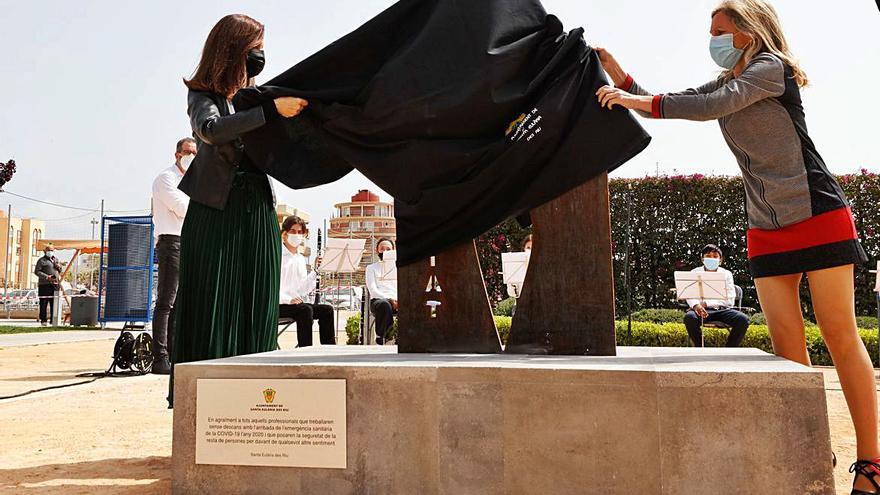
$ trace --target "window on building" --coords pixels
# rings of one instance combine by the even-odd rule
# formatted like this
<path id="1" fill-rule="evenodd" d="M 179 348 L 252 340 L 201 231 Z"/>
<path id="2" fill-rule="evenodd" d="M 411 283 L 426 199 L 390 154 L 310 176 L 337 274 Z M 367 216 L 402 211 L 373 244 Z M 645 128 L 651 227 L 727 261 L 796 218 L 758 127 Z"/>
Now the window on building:
<path id="1" fill-rule="evenodd" d="M 42 237 L 42 233 L 40 229 L 34 229 L 33 233 L 32 244 L 32 256 L 38 256 L 37 244 L 38 242 Z"/>
<path id="2" fill-rule="evenodd" d="M 16 255 L 20 256 L 22 253 L 22 231 L 18 230 L 16 234 Z"/>
<path id="3" fill-rule="evenodd" d="M 352 221 L 351 224 L 351 229 L 352 231 L 359 230 L 361 227 L 361 222 L 357 221 Z"/>
<path id="4" fill-rule="evenodd" d="M 364 220 L 363 225 L 364 230 L 372 230 L 374 227 L 374 222 L 370 221 L 365 221 Z"/>

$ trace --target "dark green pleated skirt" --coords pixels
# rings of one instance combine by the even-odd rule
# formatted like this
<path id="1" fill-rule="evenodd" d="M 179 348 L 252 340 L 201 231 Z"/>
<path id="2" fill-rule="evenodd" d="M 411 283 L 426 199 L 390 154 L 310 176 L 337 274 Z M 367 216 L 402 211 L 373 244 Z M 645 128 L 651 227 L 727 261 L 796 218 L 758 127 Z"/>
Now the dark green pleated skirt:
<path id="1" fill-rule="evenodd" d="M 191 200 L 182 229 L 179 287 L 175 306 L 176 325 L 172 348 L 172 363 L 180 363 L 276 350 L 279 300 L 281 243 L 280 232 L 266 176 L 258 172 L 238 172 L 225 209 L 219 211 Z"/>

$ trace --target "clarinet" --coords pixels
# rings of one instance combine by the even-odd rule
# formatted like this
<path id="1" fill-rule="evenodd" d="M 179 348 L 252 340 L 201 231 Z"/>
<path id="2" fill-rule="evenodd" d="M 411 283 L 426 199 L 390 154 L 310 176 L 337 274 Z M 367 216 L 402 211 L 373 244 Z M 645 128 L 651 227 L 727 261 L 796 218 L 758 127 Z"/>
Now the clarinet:
<path id="1" fill-rule="evenodd" d="M 321 282 L 320 271 L 316 275 L 316 283 L 314 301 L 314 305 L 318 305 L 320 297 L 320 288 Z M 317 245 L 318 257 L 320 256 L 322 247 L 322 234 L 321 229 L 318 229 L 317 236 Z M 316 271 L 317 273 L 317 266 Z"/>

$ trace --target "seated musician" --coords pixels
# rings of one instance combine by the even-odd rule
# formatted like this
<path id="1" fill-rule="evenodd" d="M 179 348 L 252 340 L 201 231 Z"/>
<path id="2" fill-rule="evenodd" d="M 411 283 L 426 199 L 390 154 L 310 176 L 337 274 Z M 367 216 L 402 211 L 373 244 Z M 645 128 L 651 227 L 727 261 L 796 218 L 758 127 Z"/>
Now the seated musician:
<path id="1" fill-rule="evenodd" d="M 749 319 L 744 313 L 735 308 L 736 290 L 732 273 L 720 266 L 723 261 L 723 255 L 721 249 L 712 243 L 703 248 L 702 253 L 703 265 L 692 270 L 694 272 L 716 272 L 725 274 L 727 282 L 727 293 L 725 299 L 687 299 L 689 309 L 684 318 L 684 322 L 691 341 L 695 347 L 702 347 L 703 343 L 702 323 L 717 322 L 722 323 L 730 329 L 726 347 L 739 347 L 743 340 L 750 324 Z"/>
<path id="2" fill-rule="evenodd" d="M 316 288 L 317 270 L 321 262 L 320 256 L 315 261 L 315 270 L 308 272 L 306 257 L 301 254 L 308 232 L 307 223 L 299 216 L 288 216 L 282 224 L 282 249 L 279 317 L 292 318 L 296 322 L 298 347 L 311 346 L 313 340 L 312 331 L 314 319 L 318 321 L 321 345 L 336 345 L 336 339 L 333 320 L 333 308 L 326 304 L 313 304 L 309 296 Z"/>
<path id="3" fill-rule="evenodd" d="M 370 296 L 370 307 L 375 319 L 376 343 L 380 345 L 384 344 L 387 335 L 393 324 L 393 316 L 399 309 L 396 280 L 382 280 L 382 262 L 376 262 L 366 267 L 366 283 Z M 388 238 L 381 238 L 376 245 L 376 251 L 381 261 L 384 252 L 396 249 L 394 241 Z"/>

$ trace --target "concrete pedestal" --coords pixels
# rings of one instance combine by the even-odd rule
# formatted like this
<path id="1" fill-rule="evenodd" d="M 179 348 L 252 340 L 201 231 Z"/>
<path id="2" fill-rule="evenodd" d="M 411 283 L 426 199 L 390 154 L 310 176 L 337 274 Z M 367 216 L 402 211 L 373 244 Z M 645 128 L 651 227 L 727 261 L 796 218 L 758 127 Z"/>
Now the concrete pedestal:
<path id="1" fill-rule="evenodd" d="M 180 365 L 175 370 L 173 483 L 174 493 L 335 494 L 454 494 L 720 494 L 834 494 L 831 453 L 822 373 L 753 349 L 619 348 L 616 357 L 397 354 L 395 346 L 349 347 L 339 346 L 284 351 Z M 195 465 L 196 380 L 200 378 L 343 378 L 347 380 L 347 469 L 320 469 L 205 465 Z"/>

